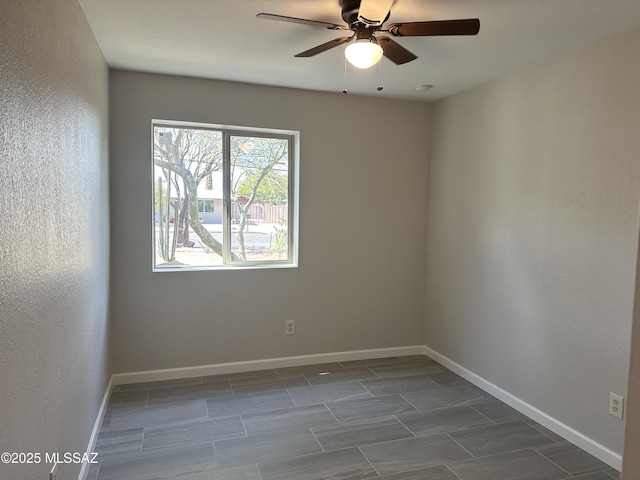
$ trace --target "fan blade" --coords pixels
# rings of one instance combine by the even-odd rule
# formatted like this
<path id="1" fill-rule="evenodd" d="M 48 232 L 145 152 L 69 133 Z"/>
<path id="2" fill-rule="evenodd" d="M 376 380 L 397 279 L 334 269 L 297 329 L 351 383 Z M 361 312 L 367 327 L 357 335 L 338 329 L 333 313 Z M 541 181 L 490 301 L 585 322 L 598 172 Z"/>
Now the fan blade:
<path id="1" fill-rule="evenodd" d="M 394 0 L 361 0 L 360 6 L 358 12 L 358 19 L 364 23 L 373 26 L 380 26 L 387 18 Z"/>
<path id="2" fill-rule="evenodd" d="M 393 36 L 429 36 L 452 35 L 474 35 L 478 34 L 480 27 L 480 23 L 479 19 L 462 19 L 458 20 L 429 21 L 419 22 L 397 23 L 386 26 L 388 30 Z"/>
<path id="3" fill-rule="evenodd" d="M 256 17 L 262 19 L 274 20 L 278 21 L 301 24 L 311 26 L 321 27 L 326 28 L 332 30 L 348 30 L 347 26 L 337 24 L 320 21 L 299 18 L 267 13 L 260 13 L 256 15 Z"/>
<path id="4" fill-rule="evenodd" d="M 412 61 L 418 58 L 418 57 L 406 49 L 389 37 L 382 36 L 380 37 L 376 37 L 380 46 L 383 50 L 384 56 L 396 64 L 399 65 Z"/>
<path id="5" fill-rule="evenodd" d="M 328 50 L 348 42 L 352 40 L 353 36 L 347 37 L 341 37 L 330 41 L 298 54 L 294 57 L 311 57 Z"/>

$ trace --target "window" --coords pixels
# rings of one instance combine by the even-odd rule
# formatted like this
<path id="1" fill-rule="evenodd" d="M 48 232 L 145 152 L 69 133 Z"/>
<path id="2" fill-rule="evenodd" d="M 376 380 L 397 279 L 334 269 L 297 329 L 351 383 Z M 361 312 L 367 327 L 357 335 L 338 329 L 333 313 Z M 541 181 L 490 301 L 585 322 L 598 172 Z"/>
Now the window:
<path id="1" fill-rule="evenodd" d="M 212 200 L 200 200 L 199 198 L 198 203 L 198 212 L 201 213 L 210 212 L 214 212 L 214 201 Z"/>
<path id="2" fill-rule="evenodd" d="M 255 267 L 291 267 L 297 265 L 297 132 L 214 126 L 181 122 L 153 121 L 153 203 L 154 207 L 153 263 L 154 271 Z"/>

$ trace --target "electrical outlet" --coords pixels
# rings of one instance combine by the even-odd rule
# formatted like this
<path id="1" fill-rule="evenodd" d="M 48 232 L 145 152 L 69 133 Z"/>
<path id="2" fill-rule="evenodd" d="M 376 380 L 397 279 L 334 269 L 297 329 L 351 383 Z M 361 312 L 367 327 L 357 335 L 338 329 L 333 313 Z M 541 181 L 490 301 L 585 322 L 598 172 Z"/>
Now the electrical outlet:
<path id="1" fill-rule="evenodd" d="M 290 335 L 295 334 L 295 320 L 291 319 L 292 320 L 286 320 L 285 323 L 285 333 L 286 335 Z"/>
<path id="2" fill-rule="evenodd" d="M 609 409 L 609 413 L 614 416 L 620 419 L 624 418 L 623 417 L 624 405 L 624 397 L 610 392 Z"/>
<path id="3" fill-rule="evenodd" d="M 56 462 L 50 472 L 49 476 L 49 480 L 57 480 L 58 477 L 57 472 L 57 464 Z"/>

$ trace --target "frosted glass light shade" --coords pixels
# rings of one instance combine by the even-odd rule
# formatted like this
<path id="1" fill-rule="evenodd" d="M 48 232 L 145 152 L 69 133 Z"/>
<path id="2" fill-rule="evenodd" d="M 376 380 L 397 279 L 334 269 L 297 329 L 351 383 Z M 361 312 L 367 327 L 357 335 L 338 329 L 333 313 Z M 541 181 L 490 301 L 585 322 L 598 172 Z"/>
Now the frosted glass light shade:
<path id="1" fill-rule="evenodd" d="M 379 62 L 383 55 L 383 50 L 379 45 L 368 40 L 359 40 L 347 46 L 345 50 L 345 57 L 354 66 L 361 69 L 367 69 Z"/>

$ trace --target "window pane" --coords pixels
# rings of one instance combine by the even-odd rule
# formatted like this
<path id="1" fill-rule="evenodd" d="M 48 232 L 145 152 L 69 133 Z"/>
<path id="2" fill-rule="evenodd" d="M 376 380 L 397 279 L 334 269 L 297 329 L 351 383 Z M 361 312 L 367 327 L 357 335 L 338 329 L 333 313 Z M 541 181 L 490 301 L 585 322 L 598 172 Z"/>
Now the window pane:
<path id="1" fill-rule="evenodd" d="M 293 156 L 295 133 L 288 132 L 274 133 L 263 131 L 247 132 L 233 127 L 213 126 L 182 123 L 178 125 L 154 120 L 153 128 L 154 242 L 154 271 L 164 271 L 185 268 L 203 268 L 284 265 L 296 266 L 295 232 L 293 172 L 297 161 Z"/>
<path id="2" fill-rule="evenodd" d="M 242 136 L 230 136 L 231 198 L 231 251 L 233 255 L 233 261 L 247 262 L 276 260 L 289 261 L 289 143 L 288 139 Z"/>
<path id="3" fill-rule="evenodd" d="M 222 206 L 223 190 L 222 164 L 223 160 L 222 132 L 213 130 L 154 126 L 154 164 L 155 268 L 205 267 L 223 264 Z"/>

